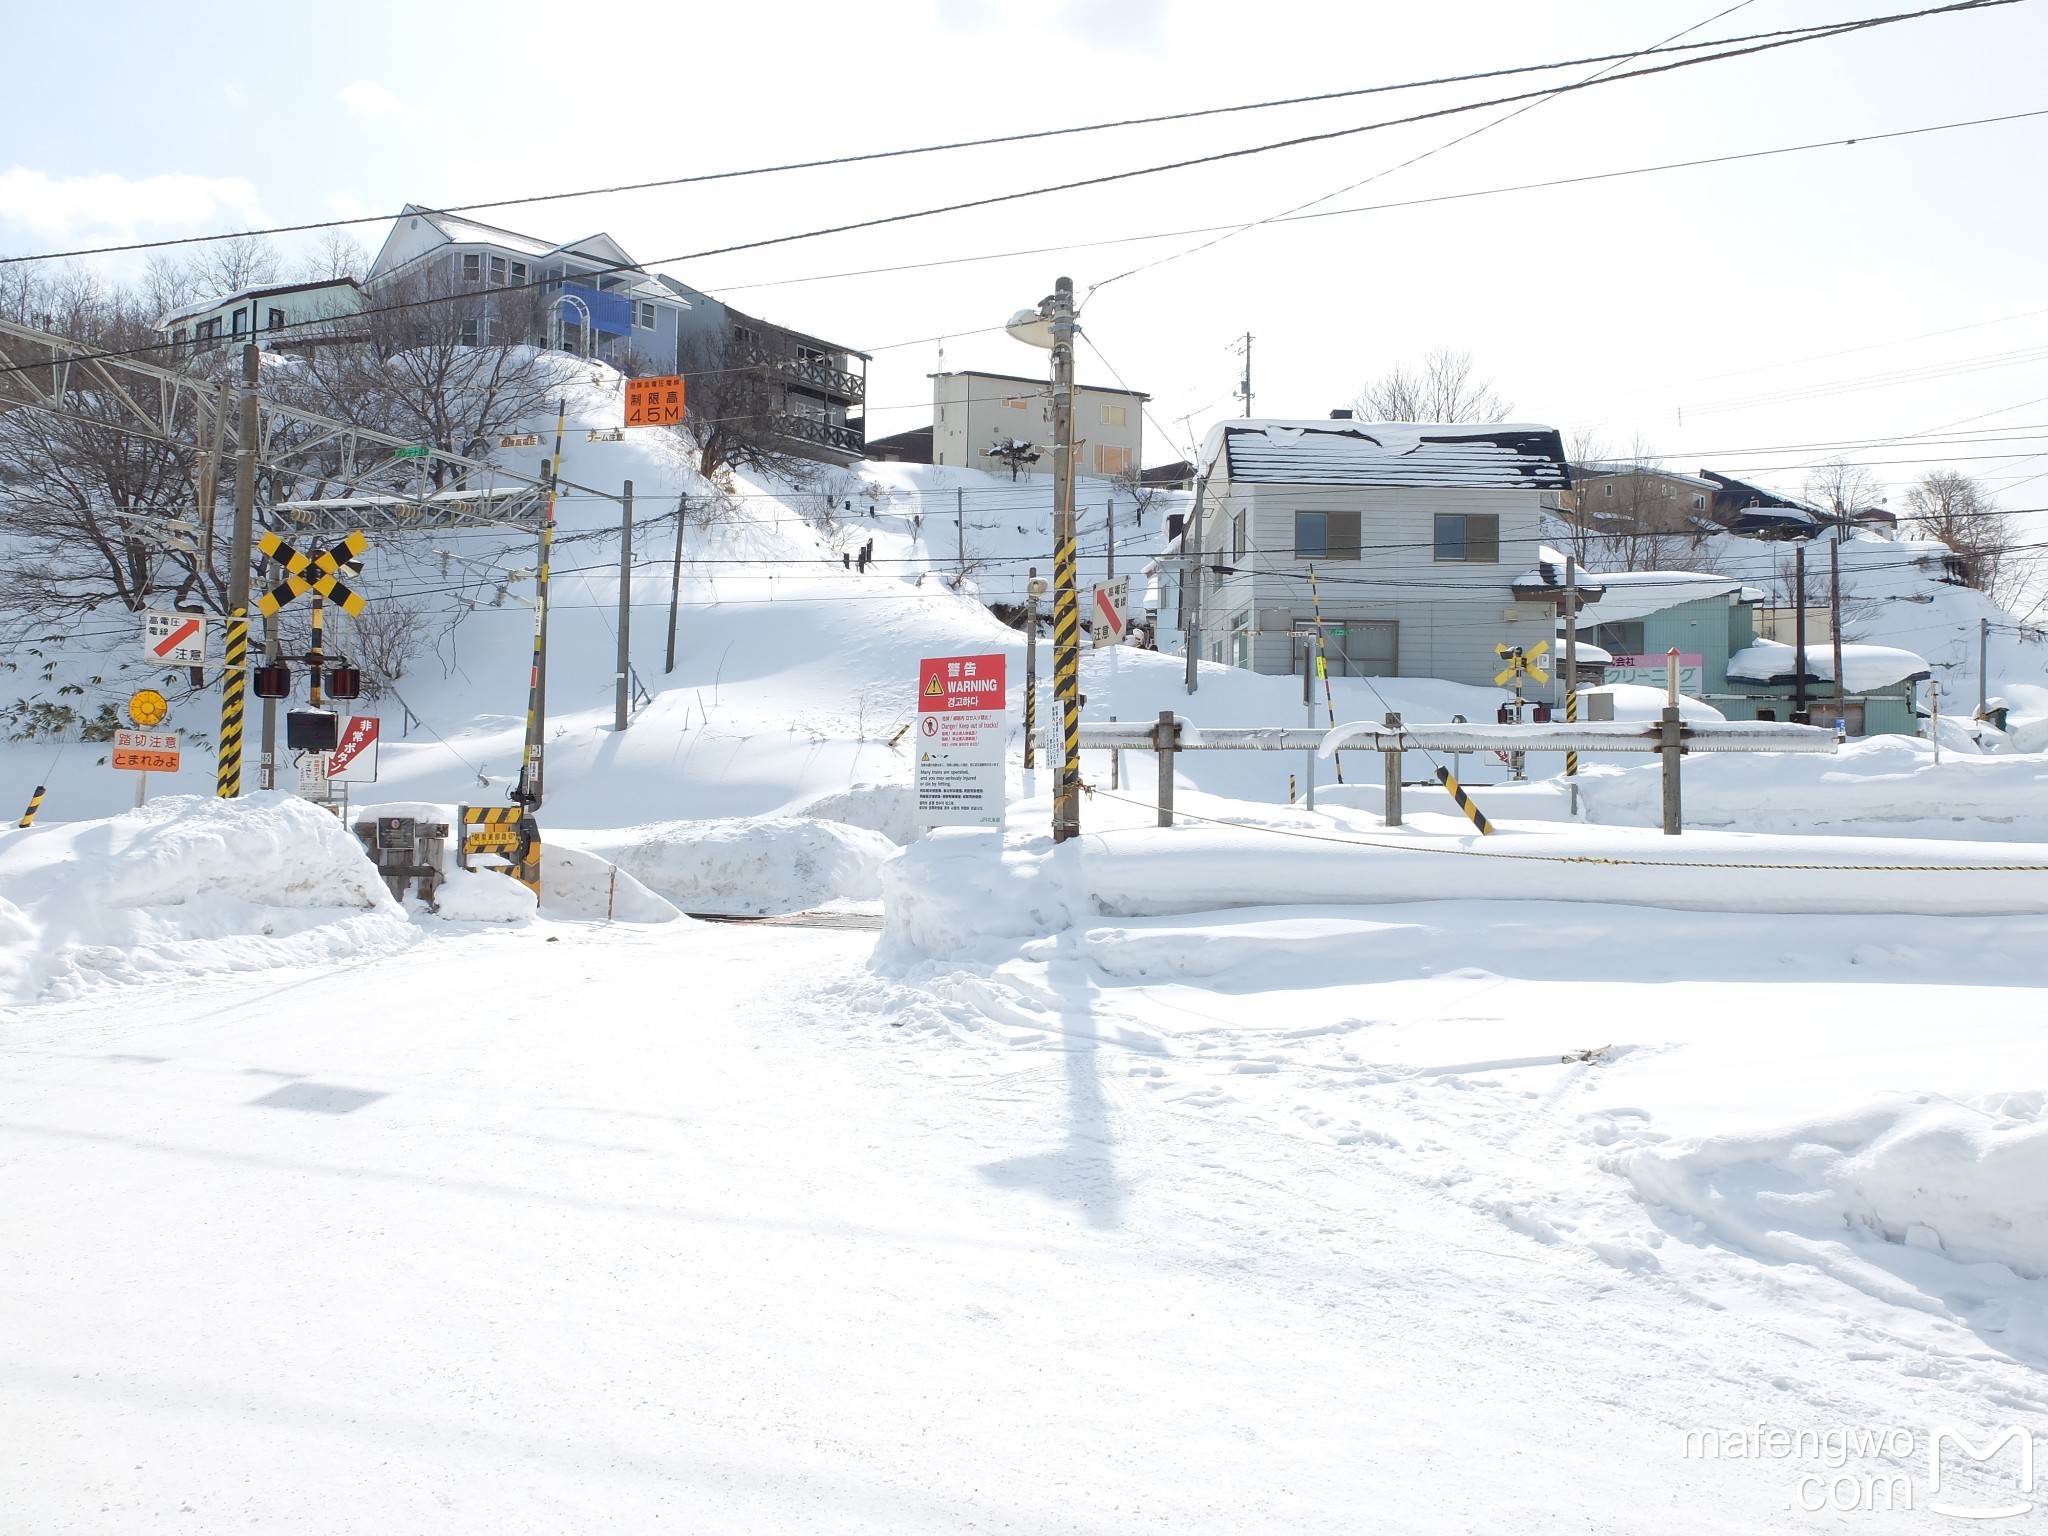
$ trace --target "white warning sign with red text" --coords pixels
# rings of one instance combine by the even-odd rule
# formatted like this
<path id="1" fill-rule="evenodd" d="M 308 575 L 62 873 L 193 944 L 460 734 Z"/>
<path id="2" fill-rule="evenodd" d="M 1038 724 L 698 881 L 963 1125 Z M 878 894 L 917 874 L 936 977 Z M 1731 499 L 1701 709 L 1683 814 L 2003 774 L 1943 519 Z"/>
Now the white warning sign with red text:
<path id="1" fill-rule="evenodd" d="M 371 783 L 377 780 L 378 751 L 381 723 L 379 717 L 355 716 L 343 722 L 338 734 L 336 747 L 328 758 L 326 777 L 330 782 Z"/>
<path id="2" fill-rule="evenodd" d="M 204 665 L 206 658 L 206 630 L 204 616 L 180 612 L 148 611 L 144 615 L 144 652 L 147 660 L 173 665 Z"/>
<path id="3" fill-rule="evenodd" d="M 926 827 L 959 826 L 1002 827 L 1006 802 L 1005 756 L 1007 739 L 1006 656 L 997 654 L 922 659 L 919 667 L 915 786 L 920 824 Z"/>

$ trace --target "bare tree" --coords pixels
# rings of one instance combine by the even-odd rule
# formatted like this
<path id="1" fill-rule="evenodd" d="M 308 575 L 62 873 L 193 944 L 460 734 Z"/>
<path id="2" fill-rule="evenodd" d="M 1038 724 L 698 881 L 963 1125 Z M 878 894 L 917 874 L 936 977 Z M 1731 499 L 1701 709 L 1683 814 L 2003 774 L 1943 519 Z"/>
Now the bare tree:
<path id="1" fill-rule="evenodd" d="M 2003 607 L 2014 607 L 2022 599 L 2038 570 L 2038 556 L 2016 545 L 2008 536 L 2007 517 L 1977 479 L 1953 470 L 1933 470 L 1926 474 L 1907 491 L 1907 526 L 1943 544 L 1962 557 L 1965 579 Z"/>
<path id="2" fill-rule="evenodd" d="M 1465 422 L 1494 422 L 1506 419 L 1511 406 L 1495 390 L 1491 380 L 1475 378 L 1472 354 L 1441 346 L 1428 353 L 1418 367 L 1399 362 L 1380 379 L 1365 386 L 1356 399 L 1355 409 L 1368 420 L 1452 423 Z"/>
<path id="3" fill-rule="evenodd" d="M 282 272 L 282 263 L 274 245 L 265 237 L 246 234 L 199 245 L 189 264 L 193 280 L 204 296 L 224 296 L 244 289 L 278 283 Z"/>
<path id="4" fill-rule="evenodd" d="M 1838 457 L 1810 471 L 1804 484 L 1804 494 L 1809 502 L 1837 520 L 1847 521 L 1855 511 L 1882 505 L 1885 499 L 1885 485 L 1868 469 Z"/>
<path id="5" fill-rule="evenodd" d="M 706 480 L 718 483 L 722 475 L 739 468 L 788 476 L 803 462 L 783 449 L 777 419 L 785 407 L 783 387 L 751 363 L 746 343 L 729 328 L 719 337 L 685 341 L 677 364 L 686 381 L 688 407 L 683 430 L 699 452 L 698 470 Z"/>
<path id="6" fill-rule="evenodd" d="M 368 253 L 354 235 L 344 229 L 330 229 L 324 232 L 312 251 L 298 263 L 296 270 L 299 280 L 311 282 L 336 281 L 346 278 L 363 279 L 367 273 L 369 261 Z"/>
<path id="7" fill-rule="evenodd" d="M 1647 441 L 1638 434 L 1625 458 L 1573 457 L 1574 506 L 1567 520 L 1573 529 L 1572 552 L 1585 566 L 1625 571 L 1664 570 L 1703 570 L 1711 563 L 1704 543 L 1708 534 L 1677 483 L 1665 473 Z M 1574 438 L 1580 448 L 1598 450 L 1599 440 L 1584 432 Z"/>

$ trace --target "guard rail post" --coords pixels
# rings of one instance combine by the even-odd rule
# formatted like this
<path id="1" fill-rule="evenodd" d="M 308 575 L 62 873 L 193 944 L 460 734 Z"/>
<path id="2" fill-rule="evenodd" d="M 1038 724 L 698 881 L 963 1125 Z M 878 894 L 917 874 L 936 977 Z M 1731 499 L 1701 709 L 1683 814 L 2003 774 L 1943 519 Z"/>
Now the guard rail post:
<path id="1" fill-rule="evenodd" d="M 1660 717 L 1659 735 L 1662 764 L 1662 787 L 1663 831 L 1665 835 L 1681 835 L 1681 796 L 1680 755 L 1684 751 L 1680 710 L 1676 705 L 1667 704 Z"/>
<path id="2" fill-rule="evenodd" d="M 1170 828 L 1174 823 L 1174 762 L 1179 740 L 1179 725 L 1172 711 L 1161 711 L 1154 729 L 1154 740 L 1158 766 L 1157 826 Z"/>
<path id="3" fill-rule="evenodd" d="M 1402 792 L 1402 753 L 1398 744 L 1400 739 L 1397 733 L 1395 739 L 1396 745 L 1383 751 L 1384 773 L 1385 777 L 1383 822 L 1388 827 L 1401 825 L 1403 813 Z M 1398 733 L 1403 721 L 1398 713 L 1390 712 L 1385 715 L 1384 725 Z"/>

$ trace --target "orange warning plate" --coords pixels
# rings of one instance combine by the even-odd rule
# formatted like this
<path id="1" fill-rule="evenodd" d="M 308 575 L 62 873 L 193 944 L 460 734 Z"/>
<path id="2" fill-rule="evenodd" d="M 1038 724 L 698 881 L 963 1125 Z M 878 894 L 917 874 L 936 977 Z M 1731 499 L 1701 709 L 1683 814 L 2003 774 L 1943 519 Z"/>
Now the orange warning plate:
<path id="1" fill-rule="evenodd" d="M 625 396 L 625 426 L 630 427 L 671 426 L 681 424 L 684 419 L 685 384 L 682 377 L 671 375 L 627 380 Z"/>

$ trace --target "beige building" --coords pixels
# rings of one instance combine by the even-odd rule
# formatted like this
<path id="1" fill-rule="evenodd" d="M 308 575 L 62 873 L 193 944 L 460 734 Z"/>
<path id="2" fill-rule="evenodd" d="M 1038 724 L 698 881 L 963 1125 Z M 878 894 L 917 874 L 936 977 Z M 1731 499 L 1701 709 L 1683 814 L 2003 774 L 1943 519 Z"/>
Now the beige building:
<path id="1" fill-rule="evenodd" d="M 1017 449 L 1018 468 L 1025 473 L 1051 473 L 1054 431 L 1050 387 L 1047 380 L 969 371 L 934 373 L 934 420 L 931 450 L 933 463 L 998 472 L 1011 467 L 1011 459 L 989 451 L 1020 443 L 1030 445 L 1030 452 Z M 1136 472 L 1142 465 L 1143 406 L 1150 396 L 1135 391 L 1076 386 L 1074 434 L 1079 446 L 1078 474 L 1107 478 Z"/>

